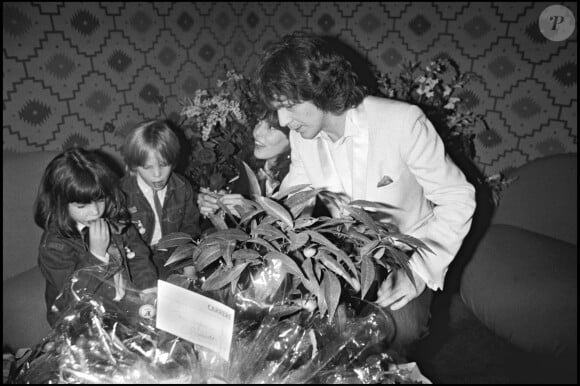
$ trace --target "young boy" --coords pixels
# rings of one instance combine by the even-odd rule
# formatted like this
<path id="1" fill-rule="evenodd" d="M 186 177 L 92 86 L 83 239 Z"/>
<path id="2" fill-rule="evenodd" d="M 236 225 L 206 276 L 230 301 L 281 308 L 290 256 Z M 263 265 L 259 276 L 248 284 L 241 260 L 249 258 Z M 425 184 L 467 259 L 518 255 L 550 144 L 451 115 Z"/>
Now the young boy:
<path id="1" fill-rule="evenodd" d="M 164 250 L 158 250 L 156 246 L 160 238 L 168 233 L 179 232 L 189 233 L 194 239 L 200 235 L 199 218 L 199 211 L 194 202 L 194 193 L 191 184 L 183 177 L 174 172 L 180 150 L 180 146 L 178 138 L 168 125 L 161 121 L 149 121 L 138 126 L 128 134 L 123 145 L 122 153 L 128 172 L 121 182 L 121 187 L 127 196 L 127 205 L 131 214 L 131 220 L 136 226 L 143 239 L 153 250 L 153 260 L 158 270 L 160 279 L 166 279 L 168 270 L 163 266 L 170 254 Z"/>

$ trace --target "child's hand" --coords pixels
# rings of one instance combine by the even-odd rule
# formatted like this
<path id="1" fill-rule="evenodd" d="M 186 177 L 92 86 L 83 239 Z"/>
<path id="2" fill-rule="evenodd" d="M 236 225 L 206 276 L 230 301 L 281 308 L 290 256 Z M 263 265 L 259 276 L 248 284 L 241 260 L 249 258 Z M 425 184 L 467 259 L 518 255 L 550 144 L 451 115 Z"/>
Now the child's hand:
<path id="1" fill-rule="evenodd" d="M 108 223 L 104 219 L 100 218 L 89 224 L 89 246 L 90 252 L 97 256 L 105 256 L 110 242 L 110 232 Z"/>
<path id="2" fill-rule="evenodd" d="M 217 202 L 220 197 L 223 194 L 211 192 L 208 188 L 201 188 L 198 197 L 197 201 L 199 210 L 201 215 L 206 216 L 210 214 L 215 213 L 219 208 Z"/>
<path id="3" fill-rule="evenodd" d="M 157 294 L 157 287 L 153 287 L 146 289 L 139 292 L 139 295 L 141 299 L 144 303 L 155 305 L 156 304 Z"/>

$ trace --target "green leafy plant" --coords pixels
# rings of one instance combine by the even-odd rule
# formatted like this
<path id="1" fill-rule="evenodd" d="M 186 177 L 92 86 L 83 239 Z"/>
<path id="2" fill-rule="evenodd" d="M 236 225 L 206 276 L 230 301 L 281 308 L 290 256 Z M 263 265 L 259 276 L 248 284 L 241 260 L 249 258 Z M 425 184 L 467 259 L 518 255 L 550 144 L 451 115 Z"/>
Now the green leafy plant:
<path id="1" fill-rule="evenodd" d="M 201 283 L 201 290 L 208 291 L 226 288 L 233 293 L 240 290 L 238 282 L 243 272 L 253 267 L 275 264 L 292 277 L 292 284 L 284 305 L 290 310 L 298 310 L 309 300 L 321 314 L 332 318 L 337 308 L 344 288 L 361 298 L 365 298 L 375 278 L 376 266 L 382 266 L 388 270 L 403 269 L 414 280 L 408 264 L 409 256 L 400 245 L 405 245 L 410 250 L 429 249 L 423 242 L 407 235 L 399 233 L 392 225 L 378 221 L 376 217 L 386 205 L 359 200 L 346 203 L 343 207 L 344 216 L 340 218 L 310 216 L 306 209 L 316 197 L 329 201 L 344 200 L 339 195 L 320 189 L 305 189 L 307 185 L 293 187 L 288 192 L 278 192 L 269 198 L 255 193 L 252 200 L 246 199 L 247 209 L 237 207 L 241 217 L 235 217 L 226 206 L 220 205 L 220 211 L 228 219 L 228 223 L 218 215 L 212 217 L 217 230 L 198 241 L 183 233 L 175 233 L 161 238 L 159 248 L 176 248 L 166 263 L 184 271 L 169 278 L 175 284 L 187 287 L 201 272 L 217 262 L 217 268 Z M 248 169 L 254 192 L 260 192 L 255 175 Z"/>

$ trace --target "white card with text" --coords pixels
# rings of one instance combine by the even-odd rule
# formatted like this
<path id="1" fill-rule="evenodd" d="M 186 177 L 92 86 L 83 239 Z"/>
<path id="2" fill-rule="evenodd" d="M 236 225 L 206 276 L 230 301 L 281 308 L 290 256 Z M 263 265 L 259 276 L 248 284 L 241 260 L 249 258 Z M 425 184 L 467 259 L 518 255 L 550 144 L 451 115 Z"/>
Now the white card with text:
<path id="1" fill-rule="evenodd" d="M 215 351 L 225 360 L 229 360 L 229 355 L 233 333 L 235 310 L 219 302 L 199 294 L 164 281 L 158 280 L 156 327 L 194 343 Z"/>

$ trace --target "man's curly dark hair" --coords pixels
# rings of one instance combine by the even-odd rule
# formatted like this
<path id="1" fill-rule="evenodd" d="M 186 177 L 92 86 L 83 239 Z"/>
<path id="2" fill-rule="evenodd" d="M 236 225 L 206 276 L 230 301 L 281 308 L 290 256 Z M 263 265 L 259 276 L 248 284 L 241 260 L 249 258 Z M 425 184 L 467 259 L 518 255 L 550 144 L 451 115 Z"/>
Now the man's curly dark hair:
<path id="1" fill-rule="evenodd" d="M 285 36 L 280 40 L 267 47 L 257 71 L 256 85 L 261 99 L 270 109 L 276 109 L 276 103 L 283 102 L 292 104 L 309 101 L 323 111 L 339 114 L 350 108 L 358 106 L 367 94 L 367 90 L 359 81 L 357 74 L 353 71 L 351 63 L 342 55 L 331 47 L 323 38 L 310 33 L 298 31 Z"/>

